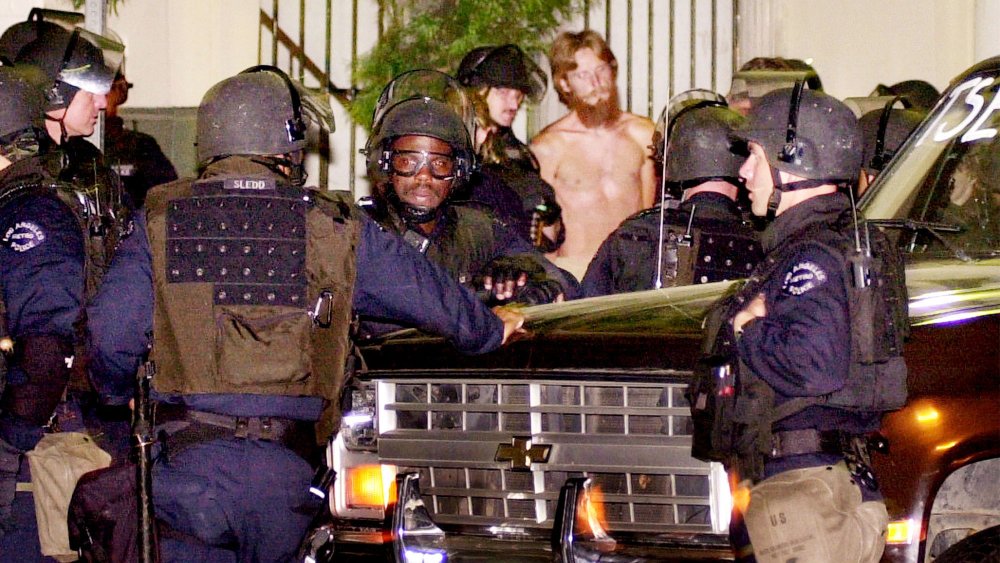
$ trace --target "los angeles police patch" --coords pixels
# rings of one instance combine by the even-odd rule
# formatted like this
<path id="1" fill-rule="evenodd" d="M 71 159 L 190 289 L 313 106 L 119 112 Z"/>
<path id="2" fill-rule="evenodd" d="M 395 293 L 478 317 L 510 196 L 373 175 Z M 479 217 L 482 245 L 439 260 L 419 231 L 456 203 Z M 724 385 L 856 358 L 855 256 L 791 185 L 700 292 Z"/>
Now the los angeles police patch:
<path id="1" fill-rule="evenodd" d="M 46 240 L 46 235 L 40 226 L 35 223 L 26 221 L 20 221 L 8 228 L 0 242 L 17 252 L 25 252 L 42 244 Z"/>
<path id="2" fill-rule="evenodd" d="M 801 295 L 823 284 L 827 279 L 827 275 L 823 269 L 815 263 L 810 261 L 806 261 L 795 264 L 786 274 L 782 284 L 782 289 L 783 293 L 794 296 Z"/>

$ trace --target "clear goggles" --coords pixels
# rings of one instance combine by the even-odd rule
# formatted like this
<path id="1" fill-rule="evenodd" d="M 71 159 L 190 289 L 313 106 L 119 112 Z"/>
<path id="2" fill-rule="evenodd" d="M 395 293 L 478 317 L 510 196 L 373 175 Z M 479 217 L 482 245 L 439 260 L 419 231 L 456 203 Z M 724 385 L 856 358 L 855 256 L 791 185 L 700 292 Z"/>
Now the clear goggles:
<path id="1" fill-rule="evenodd" d="M 393 150 L 390 156 L 390 168 L 393 173 L 400 176 L 409 177 L 417 175 L 422 168 L 426 167 L 433 178 L 440 180 L 448 180 L 456 177 L 458 168 L 456 158 L 452 155 L 438 152 L 407 150 Z"/>

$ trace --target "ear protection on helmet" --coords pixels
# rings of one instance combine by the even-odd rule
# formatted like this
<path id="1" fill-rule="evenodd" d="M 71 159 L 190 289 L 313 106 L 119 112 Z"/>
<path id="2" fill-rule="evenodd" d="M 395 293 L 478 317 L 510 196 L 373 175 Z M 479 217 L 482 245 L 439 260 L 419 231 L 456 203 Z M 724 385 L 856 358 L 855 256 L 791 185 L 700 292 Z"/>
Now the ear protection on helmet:
<path id="1" fill-rule="evenodd" d="M 292 104 L 293 116 L 285 122 L 285 127 L 288 137 L 289 142 L 301 141 L 305 140 L 307 129 L 306 121 L 302 117 L 301 100 L 298 91 L 287 74 L 279 68 L 272 65 L 257 65 L 244 70 L 239 74 L 248 74 L 258 72 L 270 72 L 280 77 L 287 87 Z"/>

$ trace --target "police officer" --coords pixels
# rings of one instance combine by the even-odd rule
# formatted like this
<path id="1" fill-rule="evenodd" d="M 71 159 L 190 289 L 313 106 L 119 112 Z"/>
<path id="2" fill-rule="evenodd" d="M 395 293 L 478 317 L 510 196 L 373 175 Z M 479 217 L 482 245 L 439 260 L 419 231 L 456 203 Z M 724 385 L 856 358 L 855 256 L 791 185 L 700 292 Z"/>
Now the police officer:
<path id="1" fill-rule="evenodd" d="M 663 182 L 669 198 L 652 208 L 639 212 L 622 223 L 602 244 L 588 268 L 581 285 L 581 291 L 585 297 L 666 287 L 739 279 L 748 276 L 760 257 L 760 248 L 751 225 L 743 219 L 736 200 L 741 182 L 737 175 L 743 159 L 731 150 L 731 133 L 745 120 L 727 107 L 724 100 L 713 93 L 702 91 L 690 91 L 677 96 L 662 114 L 654 138 L 654 157 L 663 173 Z"/>
<path id="2" fill-rule="evenodd" d="M 372 133 L 365 148 L 369 176 L 374 185 L 374 196 L 366 209 L 380 224 L 401 235 L 434 262 L 442 266 L 460 283 L 473 290 L 483 292 L 488 300 L 549 303 L 572 290 L 562 272 L 507 226 L 485 210 L 449 201 L 452 192 L 468 180 L 476 164 L 472 146 L 473 118 L 462 88 L 449 76 L 435 71 L 419 70 L 401 75 L 386 87 L 376 109 Z M 440 100 L 460 100 L 454 107 Z M 439 96 L 424 95 L 419 89 Z M 456 111 L 465 111 L 465 120 Z"/>
<path id="3" fill-rule="evenodd" d="M 79 404 L 61 402 L 69 384 L 86 385 L 85 380 L 70 376 L 87 374 L 112 403 L 125 404 L 131 395 L 130 383 L 146 343 L 146 326 L 151 313 L 152 292 L 148 246 L 143 232 L 117 225 L 113 217 L 103 214 L 91 194 L 55 179 L 61 165 L 59 155 L 49 151 L 50 141 L 44 129 L 44 82 L 27 67 L 0 67 L 0 250 L 0 329 L 9 339 L 3 347 L 7 374 L 0 398 L 0 537 L 0 553 L 17 553 L 20 561 L 40 560 L 38 532 L 35 527 L 34 504 L 29 493 L 15 493 L 16 483 L 29 477 L 21 455 L 34 448 L 44 433 L 59 430 L 82 430 Z M 134 219 L 140 227 L 144 222 L 140 215 Z"/>
<path id="4" fill-rule="evenodd" d="M 491 209 L 498 210 L 498 216 L 517 228 L 519 233 L 543 252 L 551 252 L 557 249 L 565 235 L 561 219 L 561 210 L 556 201 L 554 189 L 540 177 L 538 162 L 528 147 L 515 136 L 511 126 L 524 100 L 536 103 L 544 96 L 547 84 L 545 73 L 517 45 L 508 44 L 499 46 L 484 46 L 472 50 L 463 58 L 456 75 L 459 82 L 468 89 L 475 108 L 477 127 L 474 141 L 481 164 L 479 173 L 474 175 L 466 190 L 468 199 L 485 202 Z M 521 207 L 513 210 L 505 194 L 512 190 L 517 194 Z"/>
<path id="5" fill-rule="evenodd" d="M 727 338 L 734 338 L 741 368 L 736 393 L 735 472 L 754 483 L 745 519 L 757 561 L 878 561 L 884 548 L 887 513 L 870 466 L 869 447 L 883 412 L 900 407 L 905 400 L 905 365 L 901 357 L 902 340 L 907 330 L 905 288 L 900 260 L 881 234 L 855 221 L 849 191 L 861 162 L 861 140 L 855 116 L 836 98 L 797 86 L 775 91 L 762 97 L 737 135 L 748 143 L 749 156 L 741 168 L 755 216 L 772 218 L 761 238 L 766 257 L 733 300 Z"/>
<path id="6" fill-rule="evenodd" d="M 336 404 L 343 381 L 350 320 L 356 314 L 385 318 L 446 336 L 461 352 L 480 353 L 496 349 L 524 318 L 504 309 L 495 315 L 401 240 L 355 211 L 348 197 L 304 188 L 303 158 L 309 121 L 331 120 L 330 111 L 276 67 L 253 67 L 210 88 L 199 106 L 197 124 L 198 157 L 203 169 L 198 180 L 184 179 L 153 189 L 147 199 L 156 291 L 153 358 L 156 371 L 152 381 L 156 425 L 168 434 L 153 476 L 156 514 L 166 529 L 161 544 L 165 561 L 202 560 L 232 551 L 238 561 L 290 561 L 317 505 L 308 492 L 317 447 L 315 423 L 322 439 L 337 422 Z"/>
<path id="7" fill-rule="evenodd" d="M 68 30 L 50 23 L 37 29 L 37 37 L 19 50 L 14 64 L 36 66 L 44 72 L 50 84 L 46 89 L 47 108 L 45 128 L 63 156 L 63 165 L 58 178 L 89 190 L 104 207 L 119 214 L 126 214 L 127 202 L 123 195 L 120 179 L 106 164 L 102 152 L 83 138 L 93 134 L 101 112 L 107 107 L 107 97 L 123 60 L 124 46 L 108 37 L 77 28 Z"/>

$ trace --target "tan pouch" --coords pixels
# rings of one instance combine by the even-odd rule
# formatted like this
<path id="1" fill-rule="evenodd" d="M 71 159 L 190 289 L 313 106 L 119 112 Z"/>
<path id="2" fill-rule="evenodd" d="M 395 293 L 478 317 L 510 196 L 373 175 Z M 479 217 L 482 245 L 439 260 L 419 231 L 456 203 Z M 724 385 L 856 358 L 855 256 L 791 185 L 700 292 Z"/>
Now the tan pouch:
<path id="1" fill-rule="evenodd" d="M 771 477 L 753 487 L 745 520 L 756 559 L 759 563 L 784 563 L 788 561 L 815 563 L 876 563 L 882 555 L 888 518 L 884 503 L 874 501 L 862 502 L 861 492 L 842 461 L 834 465 L 792 470 Z"/>
<path id="2" fill-rule="evenodd" d="M 110 466 L 111 456 L 100 448 L 90 436 L 75 432 L 65 432 L 45 435 L 32 451 L 26 453 L 30 466 L 37 523 L 42 554 L 63 561 L 75 561 L 79 557 L 75 550 L 70 549 L 67 522 L 68 506 L 79 477 L 85 473 Z"/>

